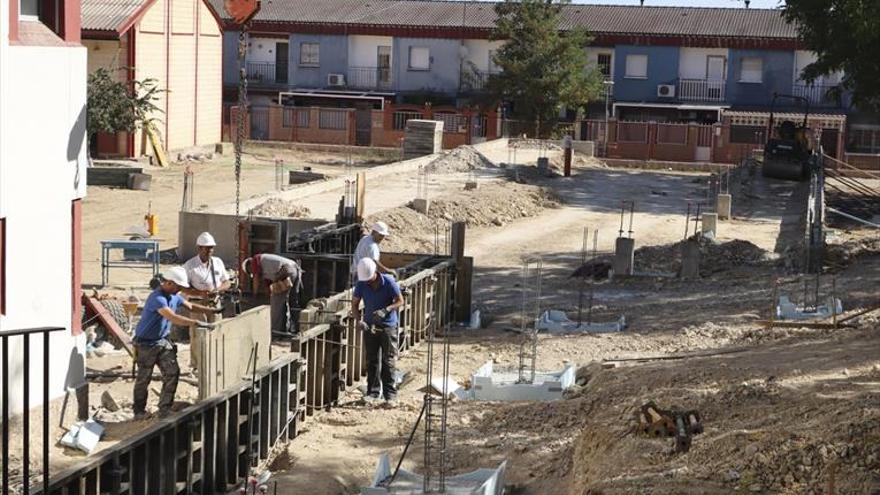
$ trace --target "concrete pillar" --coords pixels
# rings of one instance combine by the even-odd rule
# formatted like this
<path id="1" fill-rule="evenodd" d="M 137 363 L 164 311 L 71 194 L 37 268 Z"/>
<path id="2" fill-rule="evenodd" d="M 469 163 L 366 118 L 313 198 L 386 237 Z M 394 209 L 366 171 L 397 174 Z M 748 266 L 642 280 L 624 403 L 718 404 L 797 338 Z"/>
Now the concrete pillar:
<path id="1" fill-rule="evenodd" d="M 414 199 L 412 204 L 414 210 L 423 214 L 427 214 L 429 207 L 429 200 L 421 198 Z"/>
<path id="2" fill-rule="evenodd" d="M 680 277 L 684 279 L 695 279 L 700 277 L 700 249 L 698 240 L 691 239 L 682 243 L 682 251 L 681 255 L 682 259 L 682 263 Z"/>
<path id="3" fill-rule="evenodd" d="M 634 263 L 634 238 L 618 237 L 615 243 L 615 253 L 612 267 L 615 275 L 632 275 Z"/>
<path id="4" fill-rule="evenodd" d="M 717 237 L 717 227 L 718 213 L 703 213 L 701 222 L 702 226 L 702 231 L 703 235 L 708 235 L 711 233 L 712 237 Z"/>
<path id="5" fill-rule="evenodd" d="M 717 206 L 716 210 L 719 219 L 723 219 L 727 220 L 731 219 L 731 215 L 732 197 L 730 194 L 719 194 L 717 197 Z"/>

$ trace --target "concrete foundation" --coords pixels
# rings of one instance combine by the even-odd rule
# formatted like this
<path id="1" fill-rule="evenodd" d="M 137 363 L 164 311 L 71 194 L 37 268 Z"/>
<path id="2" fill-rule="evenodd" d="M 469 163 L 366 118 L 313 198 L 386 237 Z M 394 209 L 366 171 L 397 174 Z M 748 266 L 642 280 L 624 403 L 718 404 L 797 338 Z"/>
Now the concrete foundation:
<path id="1" fill-rule="evenodd" d="M 618 237 L 615 243 L 615 252 L 612 267 L 614 275 L 633 275 L 634 257 L 634 238 Z"/>
<path id="2" fill-rule="evenodd" d="M 446 478 L 446 494 L 453 495 L 502 495 L 504 491 L 504 476 L 506 468 L 506 460 L 497 469 L 479 469 L 472 472 Z M 383 454 L 380 459 L 371 486 L 361 489 L 361 495 L 377 495 L 402 494 L 413 495 L 425 493 L 424 488 L 424 477 L 404 469 L 399 471 L 393 483 L 387 486 L 382 486 L 393 474 L 392 462 L 387 454 Z"/>
<path id="3" fill-rule="evenodd" d="M 580 325 L 576 322 L 569 319 L 565 312 L 557 310 L 550 310 L 544 312 L 539 319 L 536 325 L 538 330 L 544 330 L 553 333 L 614 333 L 622 331 L 626 328 L 625 318 L 622 314 L 618 320 L 610 322 L 593 322 L 589 323 L 583 322 Z"/>
<path id="4" fill-rule="evenodd" d="M 829 298 L 825 304 L 819 305 L 815 308 L 806 309 L 803 305 L 798 305 L 794 303 L 786 296 L 780 296 L 776 311 L 776 318 L 783 320 L 802 320 L 825 319 L 832 317 L 835 314 L 840 315 L 843 311 L 841 300 Z"/>
<path id="5" fill-rule="evenodd" d="M 682 251 L 681 255 L 682 263 L 680 277 L 684 279 L 696 279 L 700 277 L 700 246 L 698 241 L 694 240 L 689 240 L 682 244 Z"/>
<path id="6" fill-rule="evenodd" d="M 544 401 L 561 399 L 565 390 L 574 384 L 576 370 L 574 364 L 569 364 L 562 370 L 558 372 L 536 372 L 534 383 L 517 383 L 518 371 L 502 371 L 496 372 L 493 368 L 493 362 L 489 361 L 477 370 L 472 376 L 472 388 L 459 394 L 460 397 L 476 400 L 511 401 Z"/>
<path id="7" fill-rule="evenodd" d="M 712 238 L 717 237 L 717 229 L 718 213 L 703 213 L 701 221 L 702 231 L 703 235 L 711 236 Z"/>
<path id="8" fill-rule="evenodd" d="M 232 318 L 218 322 L 216 328 L 212 330 L 197 328 L 193 329 L 193 339 L 191 351 L 198 356 L 198 368 L 199 400 L 204 399 L 249 379 L 254 368 L 252 352 L 257 345 L 256 367 L 261 368 L 269 363 L 271 335 L 270 326 L 270 306 L 259 306 Z"/>
<path id="9" fill-rule="evenodd" d="M 478 187 L 478 183 L 475 181 L 466 181 L 465 184 L 464 189 L 467 190 L 476 190 Z"/>
<path id="10" fill-rule="evenodd" d="M 719 194 L 717 197 L 716 211 L 719 219 L 729 220 L 731 218 L 732 200 L 732 196 L 729 194 Z"/>
<path id="11" fill-rule="evenodd" d="M 412 205 L 413 209 L 423 214 L 427 214 L 430 204 L 428 199 L 417 198 L 413 200 Z"/>

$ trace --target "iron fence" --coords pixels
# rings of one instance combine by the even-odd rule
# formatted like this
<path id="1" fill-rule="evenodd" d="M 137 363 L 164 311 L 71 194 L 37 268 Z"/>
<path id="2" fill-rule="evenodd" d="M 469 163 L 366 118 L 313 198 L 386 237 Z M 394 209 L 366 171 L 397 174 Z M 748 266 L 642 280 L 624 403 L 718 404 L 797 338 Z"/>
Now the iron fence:
<path id="1" fill-rule="evenodd" d="M 392 72 L 390 67 L 360 67 L 354 66 L 348 68 L 348 78 L 345 85 L 351 88 L 362 89 L 376 89 L 389 90 L 393 89 Z"/>
<path id="2" fill-rule="evenodd" d="M 320 108 L 318 117 L 320 129 L 333 130 L 344 130 L 347 128 L 349 111 L 344 109 L 330 109 Z"/>

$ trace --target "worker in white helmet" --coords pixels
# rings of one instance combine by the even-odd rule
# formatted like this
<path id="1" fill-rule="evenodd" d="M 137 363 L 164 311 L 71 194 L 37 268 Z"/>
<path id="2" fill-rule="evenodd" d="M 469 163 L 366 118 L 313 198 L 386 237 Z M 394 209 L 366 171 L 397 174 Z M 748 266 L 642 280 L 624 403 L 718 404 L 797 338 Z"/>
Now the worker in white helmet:
<path id="1" fill-rule="evenodd" d="M 213 256 L 213 252 L 216 246 L 216 241 L 209 232 L 203 232 L 196 239 L 197 255 L 188 260 L 184 265 L 186 271 L 189 278 L 190 288 L 181 291 L 188 297 L 197 297 L 203 299 L 212 299 L 221 293 L 227 291 L 231 286 L 230 278 L 223 262 L 219 257 Z"/>
<path id="2" fill-rule="evenodd" d="M 146 299 L 141 318 L 136 328 L 133 340 L 137 367 L 137 373 L 134 388 L 133 407 L 136 419 L 145 418 L 148 389 L 154 367 L 158 365 L 161 373 L 163 384 L 158 406 L 160 416 L 166 415 L 170 412 L 177 386 L 179 375 L 179 366 L 177 360 L 177 346 L 169 340 L 172 324 L 182 326 L 197 326 L 211 330 L 215 324 L 200 321 L 177 314 L 180 309 L 186 309 L 192 312 L 203 313 L 212 313 L 213 309 L 188 302 L 179 295 L 180 290 L 190 287 L 185 269 L 177 265 L 162 275 L 160 285 Z"/>
<path id="3" fill-rule="evenodd" d="M 393 404 L 397 397 L 397 392 L 394 375 L 397 354 L 399 321 L 398 310 L 405 303 L 399 286 L 392 276 L 378 272 L 376 263 L 370 258 L 363 258 L 357 266 L 358 281 L 353 292 L 351 314 L 356 325 L 364 334 L 364 345 L 367 362 L 367 393 L 364 400 L 374 401 L 383 396 L 387 403 Z M 363 313 L 360 308 L 362 301 L 364 305 Z"/>
<path id="4" fill-rule="evenodd" d="M 269 294 L 271 327 L 272 333 L 287 334 L 296 333 L 298 329 L 298 318 L 300 307 L 299 297 L 302 286 L 302 275 L 303 271 L 296 261 L 282 256 L 269 253 L 255 255 L 244 260 L 241 266 L 242 272 L 251 278 L 253 295 L 257 295 L 264 287 L 268 287 Z"/>
<path id="5" fill-rule="evenodd" d="M 387 267 L 380 262 L 380 258 L 381 254 L 379 246 L 384 239 L 390 236 L 390 232 L 386 223 L 377 220 L 373 225 L 369 234 L 363 236 L 358 243 L 355 249 L 350 270 L 353 282 L 357 283 L 356 272 L 360 260 L 367 258 L 372 259 L 375 263 L 377 268 L 380 273 L 391 275 L 397 279 L 397 272 L 393 269 Z"/>
<path id="6" fill-rule="evenodd" d="M 189 300 L 208 307 L 221 308 L 219 296 L 231 287 L 231 281 L 222 259 L 212 255 L 217 243 L 214 238 L 209 232 L 202 232 L 196 239 L 197 255 L 188 260 L 183 266 L 186 271 L 190 287 L 181 290 L 185 297 Z M 180 313 L 184 316 L 209 322 L 214 322 L 219 318 L 220 314 L 190 314 L 185 309 Z M 192 349 L 199 348 L 198 333 L 194 331 L 194 327 L 178 329 L 185 335 L 188 331 L 190 344 Z M 199 369 L 198 357 L 199 353 L 193 351 L 190 355 L 190 365 L 195 370 Z"/>

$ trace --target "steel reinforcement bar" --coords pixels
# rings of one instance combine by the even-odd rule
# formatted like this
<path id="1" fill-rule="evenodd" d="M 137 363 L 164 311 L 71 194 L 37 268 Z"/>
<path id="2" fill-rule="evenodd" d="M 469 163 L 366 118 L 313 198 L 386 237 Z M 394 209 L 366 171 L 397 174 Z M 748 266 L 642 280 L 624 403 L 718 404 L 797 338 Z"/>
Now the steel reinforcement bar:
<path id="1" fill-rule="evenodd" d="M 274 360 L 254 374 L 255 386 L 251 387 L 250 377 L 239 385 L 198 403 L 153 424 L 140 433 L 96 454 L 83 464 L 52 477 L 47 492 L 52 495 L 143 494 L 205 494 L 226 493 L 245 482 L 250 468 L 267 459 L 272 448 L 293 438 L 297 434 L 299 395 L 297 381 L 302 363 L 298 355 L 289 354 Z"/>

